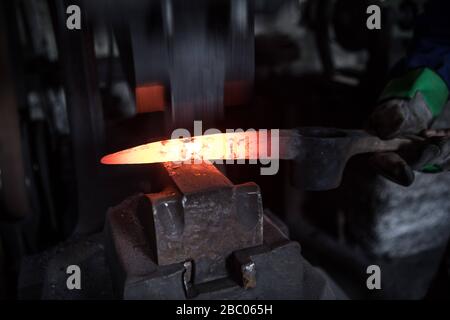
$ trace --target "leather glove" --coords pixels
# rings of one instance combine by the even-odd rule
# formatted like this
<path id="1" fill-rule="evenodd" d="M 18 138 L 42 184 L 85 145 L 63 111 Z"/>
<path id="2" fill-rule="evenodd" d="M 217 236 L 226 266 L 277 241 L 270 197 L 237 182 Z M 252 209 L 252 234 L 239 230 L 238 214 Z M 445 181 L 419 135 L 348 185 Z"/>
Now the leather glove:
<path id="1" fill-rule="evenodd" d="M 398 184 L 405 186 L 411 185 L 414 181 L 415 177 L 414 170 L 426 173 L 436 173 L 450 170 L 450 136 L 433 136 L 417 142 L 414 146 L 405 150 L 400 150 L 398 153 L 392 152 L 372 154 L 369 161 L 379 174 Z"/>
<path id="2" fill-rule="evenodd" d="M 396 137 L 409 135 L 422 136 L 423 139 L 418 140 L 414 147 L 396 153 L 392 152 L 375 154 L 371 156 L 369 161 L 373 165 L 377 172 L 392 181 L 404 186 L 410 186 L 414 181 L 415 175 L 413 170 L 431 173 L 440 172 L 450 169 L 450 145 L 449 132 L 445 131 L 435 131 L 427 130 L 433 119 L 433 115 L 421 93 L 417 92 L 413 99 L 390 99 L 377 107 L 369 119 L 369 130 L 383 139 L 391 139 Z"/>
<path id="3" fill-rule="evenodd" d="M 433 116 L 422 94 L 418 91 L 412 100 L 395 98 L 387 101 L 378 106 L 369 118 L 369 131 L 373 132 L 382 139 L 391 139 L 403 135 L 413 135 L 418 134 L 427 129 L 428 129 L 433 119 Z"/>

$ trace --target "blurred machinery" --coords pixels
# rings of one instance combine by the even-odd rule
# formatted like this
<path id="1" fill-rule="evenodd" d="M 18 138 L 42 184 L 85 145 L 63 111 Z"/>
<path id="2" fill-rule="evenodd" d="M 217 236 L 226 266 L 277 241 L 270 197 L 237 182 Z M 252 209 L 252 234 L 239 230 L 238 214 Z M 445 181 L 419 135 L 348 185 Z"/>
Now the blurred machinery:
<path id="1" fill-rule="evenodd" d="M 252 0 L 141 0 L 137 1 L 111 0 L 11 0 L 0 3 L 0 107 L 0 297 L 13 298 L 210 298 L 418 298 L 449 293 L 438 284 L 449 280 L 444 255 L 447 242 L 448 178 L 442 177 L 440 208 L 430 221 L 426 211 L 428 176 L 415 187 L 425 206 L 422 213 L 405 207 L 402 191 L 365 169 L 363 156 L 351 161 L 340 189 L 324 192 L 303 192 L 291 185 L 291 168 L 284 163 L 278 176 L 260 177 L 256 166 L 191 166 L 176 170 L 168 165 L 100 166 L 99 159 L 105 154 L 168 137 L 174 128 L 192 129 L 193 121 L 201 119 L 205 128 L 291 128 L 301 126 L 322 126 L 346 128 L 361 128 L 393 62 L 403 53 L 412 35 L 413 21 L 424 1 L 394 1 L 386 4 L 382 30 L 369 33 L 364 27 L 367 5 L 373 2 L 361 0 Z M 368 292 L 365 286 L 366 266 L 380 263 L 388 270 L 381 293 Z M 66 291 L 66 266 L 75 263 L 87 270 L 84 291 Z M 82 30 L 66 29 L 66 7 L 77 3 L 82 9 Z M 401 225 L 411 227 L 399 238 L 388 236 Z M 436 225 L 442 226 L 434 237 L 424 236 Z M 412 225 L 419 215 L 427 228 Z M 334 278 L 313 267 L 303 258 L 324 269 Z M 403 213 L 398 223 L 398 212 L 415 211 L 414 217 Z M 369 203 L 385 203 L 368 208 L 360 207 Z M 336 281 L 346 294 L 334 285 Z"/>

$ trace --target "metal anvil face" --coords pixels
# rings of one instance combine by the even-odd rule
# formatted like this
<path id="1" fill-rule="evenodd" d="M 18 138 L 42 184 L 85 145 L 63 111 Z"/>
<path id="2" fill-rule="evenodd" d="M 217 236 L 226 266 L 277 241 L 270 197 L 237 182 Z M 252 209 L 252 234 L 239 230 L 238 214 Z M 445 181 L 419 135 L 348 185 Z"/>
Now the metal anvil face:
<path id="1" fill-rule="evenodd" d="M 193 265 L 194 281 L 198 283 L 221 278 L 227 276 L 226 261 L 233 251 L 263 245 L 263 213 L 262 200 L 259 188 L 255 183 L 248 183 L 234 186 L 217 168 L 210 164 L 176 165 L 168 162 L 164 166 L 172 184 L 161 193 L 146 195 L 138 206 L 138 215 L 149 239 L 154 260 L 160 266 L 191 261 Z"/>

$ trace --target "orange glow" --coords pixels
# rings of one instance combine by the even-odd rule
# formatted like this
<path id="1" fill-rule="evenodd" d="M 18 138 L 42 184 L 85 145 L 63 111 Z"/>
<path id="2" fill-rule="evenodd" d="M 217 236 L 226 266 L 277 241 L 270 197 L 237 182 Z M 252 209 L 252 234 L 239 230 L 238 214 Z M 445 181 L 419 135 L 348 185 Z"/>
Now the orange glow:
<path id="1" fill-rule="evenodd" d="M 173 139 L 146 144 L 105 156 L 101 159 L 101 163 L 106 164 L 139 164 L 169 162 L 187 162 L 187 163 L 218 160 L 255 160 L 264 158 L 269 159 L 274 157 L 270 154 L 271 132 L 267 132 L 249 131 L 247 132 L 237 132 L 206 135 L 189 138 Z"/>
<path id="2" fill-rule="evenodd" d="M 142 85 L 137 87 L 135 91 L 136 95 L 136 105 L 138 113 L 144 113 L 160 111 L 164 111 L 166 105 L 165 92 L 165 88 L 162 84 L 154 83 Z"/>

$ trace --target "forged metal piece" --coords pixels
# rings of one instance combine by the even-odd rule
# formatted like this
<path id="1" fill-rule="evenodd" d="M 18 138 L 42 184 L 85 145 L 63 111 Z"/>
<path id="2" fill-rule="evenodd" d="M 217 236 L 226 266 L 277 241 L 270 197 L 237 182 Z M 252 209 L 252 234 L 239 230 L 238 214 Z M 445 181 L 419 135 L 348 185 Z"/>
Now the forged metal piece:
<path id="1" fill-rule="evenodd" d="M 411 146 L 418 146 L 424 139 L 417 137 L 400 138 L 389 140 L 382 140 L 362 130 L 350 130 L 315 127 L 305 127 L 292 130 L 280 130 L 275 136 L 273 129 L 270 133 L 258 131 L 239 133 L 232 133 L 198 136 L 191 139 L 174 139 L 146 144 L 114 153 L 103 157 L 101 162 L 105 164 L 135 164 L 177 161 L 185 161 L 192 158 L 184 158 L 181 154 L 188 153 L 196 160 L 207 160 L 228 159 L 235 160 L 250 159 L 293 160 L 294 166 L 294 185 L 306 190 L 326 190 L 337 188 L 340 184 L 347 161 L 352 157 L 358 154 L 391 151 L 398 151 Z M 241 150 L 238 143 L 229 144 L 229 142 L 229 141 L 244 141 L 245 150 Z M 218 151 L 234 150 L 228 155 Z M 273 147 L 276 142 L 278 148 Z"/>
<path id="2" fill-rule="evenodd" d="M 294 148 L 297 152 L 294 159 L 293 170 L 293 184 L 296 186 L 305 190 L 315 191 L 335 189 L 340 185 L 345 167 L 349 159 L 354 156 L 359 154 L 388 151 L 396 151 L 408 147 L 413 144 L 413 138 L 401 138 L 389 140 L 382 140 L 362 130 L 350 130 L 314 127 L 300 128 L 292 138 L 289 143 L 294 145 L 285 146 L 288 148 Z"/>

